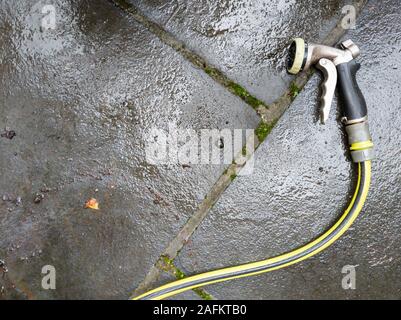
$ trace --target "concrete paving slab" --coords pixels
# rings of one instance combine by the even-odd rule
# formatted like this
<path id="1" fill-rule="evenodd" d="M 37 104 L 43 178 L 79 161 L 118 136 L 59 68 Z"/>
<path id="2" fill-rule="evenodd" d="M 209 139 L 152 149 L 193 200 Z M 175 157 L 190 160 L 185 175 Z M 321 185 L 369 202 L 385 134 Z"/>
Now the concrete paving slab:
<path id="1" fill-rule="evenodd" d="M 295 36 L 299 36 L 316 41 L 323 39 L 339 19 L 343 6 L 351 1 L 336 0 L 324 1 L 269 0 L 251 1 L 225 0 L 221 1 L 197 0 L 176 0 L 172 1 L 154 0 L 128 0 L 145 15 L 171 33 L 188 47 L 230 78 L 244 87 L 253 95 L 267 103 L 273 103 L 287 88 L 292 78 L 285 73 L 285 50 L 290 39 Z"/>
<path id="2" fill-rule="evenodd" d="M 267 139 L 256 152 L 255 169 L 252 175 L 237 178 L 226 191 L 176 260 L 176 266 L 188 275 L 221 267 L 267 258 L 293 249 L 313 239 L 327 229 L 339 216 L 346 205 L 354 185 L 355 173 L 345 147 L 343 129 L 339 121 L 340 113 L 333 108 L 328 122 L 324 127 L 317 122 L 320 75 L 315 74 L 279 122 Z M 399 111 L 401 83 L 399 55 L 401 51 L 399 22 L 401 18 L 398 0 L 370 1 L 357 23 L 356 29 L 349 32 L 344 39 L 351 38 L 360 46 L 362 67 L 358 74 L 358 81 L 368 103 L 371 131 L 376 145 L 377 159 L 373 164 L 373 180 L 369 197 L 362 213 L 351 229 L 334 245 L 317 256 L 294 266 L 267 274 L 205 287 L 213 296 L 222 299 L 358 299 L 401 299 L 401 252 L 399 248 L 401 217 L 401 120 Z M 356 267 L 356 290 L 346 290 L 342 289 L 343 267 L 349 265 Z"/>
<path id="3" fill-rule="evenodd" d="M 154 128 L 166 129 L 170 122 L 181 128 L 203 129 L 242 128 L 255 128 L 259 119 L 252 109 L 213 81 L 202 71 L 195 68 L 172 49 L 107 1 L 57 1 L 55 8 L 55 30 L 52 26 L 52 7 L 45 7 L 47 1 L 1 1 L 0 6 L 0 128 L 2 135 L 0 142 L 0 260 L 4 260 L 8 270 L 6 277 L 0 279 L 1 298 L 126 298 L 144 277 L 170 240 L 190 216 L 224 169 L 226 165 L 193 165 L 189 167 L 176 164 L 161 166 L 151 165 L 146 160 L 144 149 L 147 130 Z M 41 269 L 45 264 L 56 267 L 57 290 L 43 290 Z M 92 197 L 98 199 L 100 210 L 83 209 L 85 202 Z"/>

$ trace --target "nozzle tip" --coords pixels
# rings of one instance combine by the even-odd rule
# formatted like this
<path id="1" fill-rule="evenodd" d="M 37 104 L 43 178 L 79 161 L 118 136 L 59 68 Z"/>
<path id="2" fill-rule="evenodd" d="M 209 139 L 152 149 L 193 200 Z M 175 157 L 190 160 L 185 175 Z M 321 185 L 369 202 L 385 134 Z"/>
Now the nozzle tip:
<path id="1" fill-rule="evenodd" d="M 288 51 L 287 64 L 287 71 L 292 74 L 296 74 L 300 72 L 305 65 L 307 56 L 307 48 L 303 39 L 301 38 L 294 38 L 290 46 Z"/>

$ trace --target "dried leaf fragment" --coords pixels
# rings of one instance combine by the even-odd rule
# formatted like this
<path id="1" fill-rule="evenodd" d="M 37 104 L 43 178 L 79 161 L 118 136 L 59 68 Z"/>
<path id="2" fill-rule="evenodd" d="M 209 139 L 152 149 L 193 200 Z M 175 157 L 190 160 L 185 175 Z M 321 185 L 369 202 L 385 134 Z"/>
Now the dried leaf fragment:
<path id="1" fill-rule="evenodd" d="M 94 209 L 95 210 L 99 210 L 99 205 L 98 201 L 94 198 L 89 199 L 85 204 L 85 207 L 84 208 Z"/>

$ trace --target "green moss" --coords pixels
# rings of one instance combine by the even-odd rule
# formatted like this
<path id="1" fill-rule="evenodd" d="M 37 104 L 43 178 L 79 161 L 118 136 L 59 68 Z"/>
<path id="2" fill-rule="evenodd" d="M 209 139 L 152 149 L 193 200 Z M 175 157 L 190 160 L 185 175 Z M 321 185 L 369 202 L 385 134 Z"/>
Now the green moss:
<path id="1" fill-rule="evenodd" d="M 260 100 L 251 95 L 247 90 L 238 84 L 226 78 L 224 74 L 221 73 L 221 71 L 206 64 L 204 64 L 203 69 L 210 77 L 217 79 L 221 83 L 226 86 L 229 90 L 239 97 L 244 101 L 255 109 L 256 109 L 260 106 L 263 106 L 267 108 L 267 106 Z"/>
<path id="2" fill-rule="evenodd" d="M 161 267 L 164 271 L 171 271 L 170 267 L 171 268 L 174 267 L 173 260 L 168 257 L 169 256 L 163 255 L 161 257 L 162 262 Z"/>
<path id="3" fill-rule="evenodd" d="M 242 151 L 242 155 L 245 156 L 247 155 L 247 151 L 246 146 L 247 145 L 243 146 Z"/>
<path id="4" fill-rule="evenodd" d="M 213 297 L 202 289 L 198 288 L 192 290 L 197 294 L 204 300 L 213 300 Z"/>
<path id="5" fill-rule="evenodd" d="M 219 75 L 219 73 L 217 69 L 207 66 L 203 68 L 205 69 L 204 70 L 208 75 L 213 77 L 214 75 L 214 77 L 218 75 Z"/>
<path id="6" fill-rule="evenodd" d="M 185 278 L 185 274 L 180 270 L 177 268 L 176 267 L 174 273 L 177 279 L 181 279 Z"/>
<path id="7" fill-rule="evenodd" d="M 255 130 L 255 134 L 257 137 L 260 143 L 265 140 L 268 134 L 269 134 L 276 123 L 277 121 L 275 120 L 269 123 L 266 123 L 262 121 Z"/>
<path id="8" fill-rule="evenodd" d="M 265 106 L 263 102 L 256 98 L 251 95 L 246 89 L 239 85 L 233 82 L 229 82 L 227 86 L 238 96 L 243 100 L 250 105 L 255 109 L 259 107 L 261 105 Z"/>
<path id="9" fill-rule="evenodd" d="M 182 279 L 186 277 L 185 273 L 183 272 L 178 268 L 174 265 L 174 261 L 169 257 L 165 255 L 164 254 L 161 258 L 162 263 L 159 264 L 162 270 L 166 272 L 173 273 L 177 280 L 178 280 Z M 203 299 L 206 300 L 213 300 L 213 297 L 201 288 L 196 288 L 192 290 Z"/>
<path id="10" fill-rule="evenodd" d="M 231 174 L 230 178 L 232 182 L 237 176 L 235 173 L 234 173 L 235 174 Z"/>
<path id="11" fill-rule="evenodd" d="M 173 260 L 167 256 L 165 255 L 164 254 L 161 258 L 162 262 L 161 267 L 162 270 L 168 272 L 173 273 L 174 275 L 177 279 L 181 279 L 185 278 L 185 274 L 179 269 L 175 266 Z"/>
<path id="12" fill-rule="evenodd" d="M 300 88 L 294 83 L 296 82 L 292 82 L 289 89 L 290 90 L 289 94 L 293 100 L 294 99 L 295 99 L 299 93 L 300 92 Z"/>

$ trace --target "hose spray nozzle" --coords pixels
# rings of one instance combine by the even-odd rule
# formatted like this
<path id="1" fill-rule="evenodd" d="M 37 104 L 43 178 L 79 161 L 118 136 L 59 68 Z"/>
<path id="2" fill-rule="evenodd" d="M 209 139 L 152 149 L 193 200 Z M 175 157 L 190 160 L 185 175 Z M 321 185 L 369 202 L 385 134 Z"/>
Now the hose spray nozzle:
<path id="1" fill-rule="evenodd" d="M 324 124 L 328 118 L 336 87 L 338 85 L 343 107 L 343 115 L 342 120 L 346 127 L 349 138 L 352 158 L 356 162 L 374 159 L 373 147 L 367 121 L 367 108 L 365 100 L 356 80 L 356 74 L 360 67 L 360 64 L 354 60 L 360 55 L 360 50 L 351 40 L 347 40 L 341 43 L 338 48 L 318 44 L 306 43 L 302 38 L 294 38 L 288 50 L 287 65 L 288 72 L 292 74 L 297 74 L 302 71 L 307 70 L 314 66 L 321 70 L 324 76 L 322 88 L 320 115 L 321 122 Z"/>

